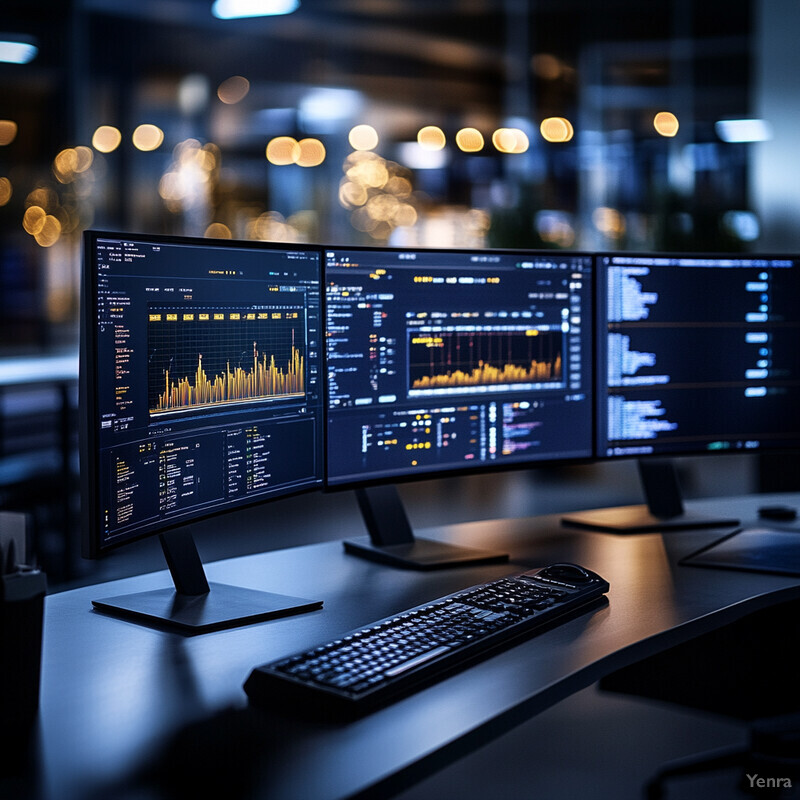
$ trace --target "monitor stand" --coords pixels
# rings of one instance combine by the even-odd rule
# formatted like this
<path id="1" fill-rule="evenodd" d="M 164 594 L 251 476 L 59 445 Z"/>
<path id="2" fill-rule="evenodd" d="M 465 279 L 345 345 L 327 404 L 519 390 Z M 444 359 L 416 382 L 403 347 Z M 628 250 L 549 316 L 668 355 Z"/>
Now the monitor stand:
<path id="1" fill-rule="evenodd" d="M 161 545 L 175 586 L 107 598 L 92 601 L 94 607 L 103 612 L 139 623 L 161 628 L 176 629 L 185 633 L 200 633 L 243 625 L 274 618 L 319 609 L 323 601 L 315 601 L 230 585 L 208 582 L 190 528 L 186 527 L 160 534 Z"/>
<path id="2" fill-rule="evenodd" d="M 370 536 L 344 541 L 345 551 L 363 558 L 401 568 L 420 570 L 431 570 L 451 567 L 506 562 L 509 554 L 499 552 L 458 546 L 439 541 L 415 537 L 398 492 L 394 484 L 360 489 L 356 490 L 357 499 Z"/>
<path id="3" fill-rule="evenodd" d="M 564 526 L 621 534 L 647 533 L 671 530 L 737 526 L 740 520 L 733 518 L 715 517 L 689 512 L 684 509 L 681 490 L 673 461 L 669 459 L 639 459 L 638 464 L 639 474 L 646 501 L 645 505 L 640 505 L 595 509 L 582 512 L 574 512 L 562 517 L 561 521 Z"/>

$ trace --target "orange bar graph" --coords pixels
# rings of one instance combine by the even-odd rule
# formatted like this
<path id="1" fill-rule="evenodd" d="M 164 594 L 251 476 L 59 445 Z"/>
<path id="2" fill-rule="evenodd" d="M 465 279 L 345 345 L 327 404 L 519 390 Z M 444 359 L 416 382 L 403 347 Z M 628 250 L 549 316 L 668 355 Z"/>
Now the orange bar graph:
<path id="1" fill-rule="evenodd" d="M 499 368 L 480 360 L 477 366 L 469 372 L 456 369 L 442 374 L 424 375 L 412 382 L 412 389 L 446 388 L 498 384 L 531 382 L 538 383 L 561 379 L 562 368 L 561 357 L 557 356 L 553 362 L 539 362 L 535 360 L 530 362 L 530 368 L 513 364 L 505 364 Z"/>
<path id="2" fill-rule="evenodd" d="M 253 347 L 253 366 L 248 371 L 239 365 L 231 369 L 229 362 L 224 372 L 209 378 L 202 366 L 202 355 L 198 355 L 198 364 L 194 375 L 173 380 L 168 370 L 164 371 L 164 391 L 158 395 L 156 407 L 150 410 L 152 414 L 220 405 L 297 396 L 303 396 L 305 392 L 304 359 L 299 350 L 293 346 L 286 366 L 277 366 L 274 355 L 259 355 L 255 341 Z"/>
<path id="3" fill-rule="evenodd" d="M 560 382 L 563 378 L 562 347 L 562 334 L 560 330 L 541 330 L 534 327 L 521 327 L 509 329 L 494 329 L 465 332 L 437 330 L 412 334 L 409 343 L 409 384 L 411 390 L 466 389 L 481 386 L 498 386 L 516 384 L 539 384 Z"/>

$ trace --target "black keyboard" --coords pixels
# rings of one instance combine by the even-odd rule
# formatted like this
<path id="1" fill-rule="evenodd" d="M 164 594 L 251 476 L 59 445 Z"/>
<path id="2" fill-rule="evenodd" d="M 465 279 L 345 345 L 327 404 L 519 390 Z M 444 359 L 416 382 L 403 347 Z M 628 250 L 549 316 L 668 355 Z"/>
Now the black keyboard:
<path id="1" fill-rule="evenodd" d="M 462 590 L 376 622 L 314 648 L 256 667 L 243 685 L 251 701 L 265 707 L 315 710 L 324 714 L 340 712 L 357 714 L 372 710 L 463 667 L 475 657 L 520 636 L 532 634 L 603 602 L 610 585 L 597 574 L 574 564 L 554 564 L 544 568 L 510 576 Z"/>

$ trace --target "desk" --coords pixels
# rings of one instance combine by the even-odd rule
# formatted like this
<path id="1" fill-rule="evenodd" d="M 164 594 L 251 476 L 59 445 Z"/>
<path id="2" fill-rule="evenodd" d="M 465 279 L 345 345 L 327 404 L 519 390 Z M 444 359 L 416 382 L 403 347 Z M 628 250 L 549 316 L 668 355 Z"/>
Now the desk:
<path id="1" fill-rule="evenodd" d="M 242 771 L 232 760 L 247 756 L 229 745 L 240 733 L 257 758 L 260 796 L 282 800 L 370 796 L 383 797 L 418 780 L 618 668 L 785 599 L 800 597 L 800 579 L 676 566 L 679 558 L 722 535 L 719 530 L 624 536 L 563 529 L 555 515 L 528 519 L 479 522 L 426 530 L 426 536 L 478 546 L 506 547 L 513 556 L 510 564 L 416 573 L 384 567 L 346 555 L 338 541 L 208 563 L 209 579 L 325 599 L 322 611 L 189 638 L 142 627 L 91 611 L 91 598 L 165 585 L 169 577 L 160 572 L 46 597 L 41 702 L 32 786 L 37 785 L 45 799 L 125 797 L 131 773 L 154 756 L 174 732 L 189 725 L 208 734 L 189 746 L 191 769 L 197 773 L 224 759 L 228 779 Z M 468 585 L 564 558 L 577 561 L 610 580 L 609 604 L 520 644 L 372 715 L 345 724 L 322 724 L 247 710 L 242 684 L 253 666 L 328 639 L 350 629 Z M 760 502 L 800 502 L 795 494 L 690 503 L 695 510 L 732 514 L 751 521 Z M 228 708 L 211 726 L 202 722 Z"/>

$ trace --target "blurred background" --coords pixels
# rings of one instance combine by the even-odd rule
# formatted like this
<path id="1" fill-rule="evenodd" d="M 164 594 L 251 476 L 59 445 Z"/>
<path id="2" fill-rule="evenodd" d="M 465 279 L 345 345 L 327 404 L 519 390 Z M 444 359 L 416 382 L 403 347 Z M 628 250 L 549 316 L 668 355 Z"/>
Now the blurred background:
<path id="1" fill-rule="evenodd" d="M 92 566 L 80 560 L 75 422 L 81 234 L 86 229 L 315 243 L 577 249 L 794 252 L 800 249 L 800 156 L 794 140 L 800 113 L 800 53 L 792 38 L 800 26 L 800 6 L 793 0 L 663 0 L 300 0 L 4 0 L 0 19 L 0 507 L 30 513 L 37 554 L 56 587 L 148 566 L 150 542 L 138 546 L 139 563 Z M 620 464 L 442 481 L 403 487 L 412 521 L 420 525 L 639 501 L 634 465 Z M 222 557 L 246 549 L 318 540 L 334 533 L 319 521 L 339 513 L 345 525 L 361 526 L 354 501 L 346 495 L 323 495 L 313 504 L 288 500 L 273 504 L 271 536 L 215 550 L 211 531 L 204 558 Z M 784 468 L 734 457 L 681 466 L 689 496 L 783 487 Z M 153 549 L 153 570 L 164 565 Z"/>

